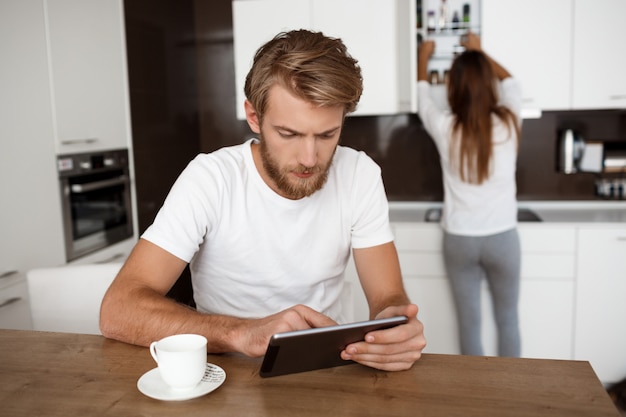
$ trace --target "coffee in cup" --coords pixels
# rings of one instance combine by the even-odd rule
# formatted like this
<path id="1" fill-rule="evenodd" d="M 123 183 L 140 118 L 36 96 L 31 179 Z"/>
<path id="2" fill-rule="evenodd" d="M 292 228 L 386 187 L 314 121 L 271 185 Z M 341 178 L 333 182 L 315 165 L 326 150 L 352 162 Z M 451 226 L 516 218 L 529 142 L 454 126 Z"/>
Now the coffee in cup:
<path id="1" fill-rule="evenodd" d="M 205 373 L 207 357 L 207 339 L 203 336 L 195 334 L 180 334 L 166 337 L 158 341 L 152 342 L 150 346 L 150 353 L 158 365 L 159 372 L 164 382 L 173 389 L 190 389 L 196 386 L 202 379 Z"/>

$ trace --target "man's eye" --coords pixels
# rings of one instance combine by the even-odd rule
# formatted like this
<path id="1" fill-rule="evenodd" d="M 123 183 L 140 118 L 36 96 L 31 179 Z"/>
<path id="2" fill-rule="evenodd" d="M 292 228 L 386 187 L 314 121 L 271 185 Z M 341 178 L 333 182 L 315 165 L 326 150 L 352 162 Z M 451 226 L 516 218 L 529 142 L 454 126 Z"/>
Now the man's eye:
<path id="1" fill-rule="evenodd" d="M 278 131 L 279 135 L 284 138 L 292 138 L 296 136 L 297 135 L 292 132 L 286 132 Z"/>

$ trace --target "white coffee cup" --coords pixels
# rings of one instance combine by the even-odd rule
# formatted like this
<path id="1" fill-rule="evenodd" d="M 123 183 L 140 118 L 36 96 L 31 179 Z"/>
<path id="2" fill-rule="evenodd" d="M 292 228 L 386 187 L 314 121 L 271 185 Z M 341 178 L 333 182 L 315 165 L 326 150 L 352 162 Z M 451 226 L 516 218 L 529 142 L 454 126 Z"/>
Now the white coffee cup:
<path id="1" fill-rule="evenodd" d="M 203 336 L 195 334 L 181 334 L 166 337 L 158 341 L 152 342 L 150 346 L 150 352 L 152 356 L 157 363 L 160 374 L 165 383 L 173 389 L 189 389 L 195 387 L 202 379 L 205 373 L 207 358 L 207 339 Z"/>

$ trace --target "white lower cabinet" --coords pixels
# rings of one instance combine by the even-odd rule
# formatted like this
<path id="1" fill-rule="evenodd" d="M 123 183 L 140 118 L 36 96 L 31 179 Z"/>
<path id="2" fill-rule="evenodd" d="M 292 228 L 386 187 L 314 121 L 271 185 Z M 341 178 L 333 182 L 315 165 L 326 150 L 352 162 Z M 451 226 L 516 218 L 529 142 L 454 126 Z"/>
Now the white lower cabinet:
<path id="1" fill-rule="evenodd" d="M 578 239 L 578 259 L 577 263 L 578 277 L 576 297 L 576 306 L 574 358 L 578 360 L 588 360 L 601 380 L 606 383 L 616 382 L 626 378 L 626 335 L 623 322 L 626 317 L 626 227 L 615 228 L 580 227 Z"/>
<path id="2" fill-rule="evenodd" d="M 626 227 L 609 224 L 521 223 L 519 229 L 522 254 L 521 281 L 519 308 L 521 339 L 521 353 L 523 357 L 589 361 L 602 382 L 606 384 L 616 382 L 626 377 L 626 337 L 622 323 L 626 314 Z M 453 299 L 445 271 L 441 249 L 443 233 L 438 224 L 414 222 L 396 222 L 392 224 L 406 289 L 412 301 L 420 308 L 418 316 L 424 324 L 427 342 L 426 353 L 459 354 L 458 326 Z M 490 294 L 485 282 L 482 292 L 482 338 L 486 355 L 497 355 L 497 334 L 492 312 Z M 368 319 L 368 309 L 353 266 L 351 262 L 346 274 L 355 284 L 352 289 L 355 320 Z"/>
<path id="3" fill-rule="evenodd" d="M 7 329 L 28 330 L 32 329 L 32 322 L 29 301 L 28 289 L 25 277 L 22 275 L 16 275 L 10 277 L 0 278 L 0 329 Z"/>
<path id="4" fill-rule="evenodd" d="M 566 359 L 571 357 L 573 323 L 572 319 L 573 305 L 575 253 L 575 228 L 539 228 L 521 225 L 519 229 L 522 251 L 522 273 L 519 309 L 522 344 L 522 356 L 529 357 Z M 441 251 L 442 232 L 438 225 L 413 223 L 395 223 L 393 227 L 406 288 L 411 298 L 420 308 L 419 316 L 425 326 L 425 333 L 428 343 L 425 352 L 440 353 L 459 353 L 458 328 L 454 303 L 446 276 Z M 493 318 L 490 295 L 485 282 L 482 292 L 482 336 L 486 355 L 497 354 L 497 335 Z"/>

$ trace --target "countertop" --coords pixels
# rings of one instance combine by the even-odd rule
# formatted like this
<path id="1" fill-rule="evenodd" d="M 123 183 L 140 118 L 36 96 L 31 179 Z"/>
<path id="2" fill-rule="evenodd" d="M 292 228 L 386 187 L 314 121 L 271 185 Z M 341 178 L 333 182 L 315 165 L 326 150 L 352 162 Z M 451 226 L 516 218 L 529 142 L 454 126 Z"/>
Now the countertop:
<path id="1" fill-rule="evenodd" d="M 589 202 L 583 201 L 554 202 L 546 201 L 520 201 L 517 206 L 522 210 L 530 210 L 540 217 L 541 222 L 528 222 L 537 224 L 548 223 L 570 223 L 577 224 L 590 223 L 594 224 L 605 223 L 609 224 L 626 223 L 626 201 Z M 426 215 L 429 210 L 443 207 L 441 202 L 389 202 L 390 222 L 426 222 Z"/>

